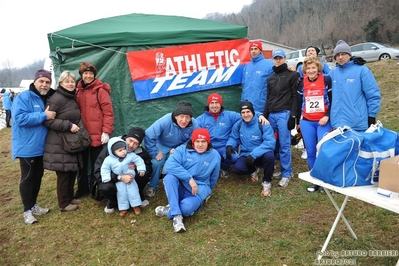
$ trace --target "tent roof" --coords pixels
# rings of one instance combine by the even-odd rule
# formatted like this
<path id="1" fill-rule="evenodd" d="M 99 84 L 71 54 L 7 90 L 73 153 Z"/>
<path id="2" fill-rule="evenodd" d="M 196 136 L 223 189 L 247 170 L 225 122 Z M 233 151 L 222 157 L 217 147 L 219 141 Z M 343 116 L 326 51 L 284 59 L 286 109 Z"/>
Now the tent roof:
<path id="1" fill-rule="evenodd" d="M 108 47 L 130 46 L 143 45 L 168 45 L 192 43 L 244 38 L 247 38 L 247 27 L 243 26 L 223 23 L 207 20 L 175 16 L 153 15 L 133 13 L 133 14 L 124 15 L 101 19 L 82 24 L 48 34 L 48 38 L 51 51 L 55 51 L 57 47 L 61 48 L 82 47 L 89 45 L 94 45 Z"/>

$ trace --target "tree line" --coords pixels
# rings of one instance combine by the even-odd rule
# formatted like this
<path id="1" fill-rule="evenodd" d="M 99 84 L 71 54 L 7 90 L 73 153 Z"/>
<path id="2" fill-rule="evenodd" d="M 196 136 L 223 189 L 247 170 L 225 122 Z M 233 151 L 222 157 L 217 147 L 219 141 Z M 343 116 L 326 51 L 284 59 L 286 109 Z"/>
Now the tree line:
<path id="1" fill-rule="evenodd" d="M 2 63 L 2 67 L 0 70 L 0 88 L 9 87 L 18 87 L 23 79 L 27 79 L 29 80 L 33 79 L 35 74 L 38 69 L 42 69 L 44 65 L 45 59 L 35 61 L 21 68 L 16 68 L 12 66 L 12 61 L 9 59 Z"/>
<path id="2" fill-rule="evenodd" d="M 320 47 L 326 55 L 330 55 L 337 41 L 343 38 L 349 45 L 369 41 L 378 42 L 394 46 L 399 44 L 399 20 L 397 14 L 399 7 L 399 1 L 384 0 L 271 0 L 254 0 L 251 4 L 246 6 L 237 14 L 229 14 L 213 13 L 209 14 L 204 18 L 216 21 L 248 26 L 248 38 L 253 39 L 262 39 L 300 49 L 305 48 L 309 45 L 315 45 Z"/>

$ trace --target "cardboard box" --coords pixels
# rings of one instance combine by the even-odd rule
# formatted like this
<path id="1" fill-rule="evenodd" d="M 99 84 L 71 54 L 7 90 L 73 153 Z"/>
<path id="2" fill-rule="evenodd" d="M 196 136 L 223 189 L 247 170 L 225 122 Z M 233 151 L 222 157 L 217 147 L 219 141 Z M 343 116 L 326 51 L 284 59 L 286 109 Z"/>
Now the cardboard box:
<path id="1" fill-rule="evenodd" d="M 382 194 L 389 197 L 392 196 L 389 194 L 395 194 L 399 193 L 399 155 L 394 157 L 382 160 L 380 163 L 380 169 L 378 185 L 378 193 Z"/>

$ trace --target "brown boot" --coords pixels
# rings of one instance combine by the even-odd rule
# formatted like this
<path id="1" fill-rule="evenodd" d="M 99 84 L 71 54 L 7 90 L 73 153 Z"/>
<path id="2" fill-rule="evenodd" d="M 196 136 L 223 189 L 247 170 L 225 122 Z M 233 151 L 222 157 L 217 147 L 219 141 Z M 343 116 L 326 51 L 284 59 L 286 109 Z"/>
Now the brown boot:
<path id="1" fill-rule="evenodd" d="M 126 210 L 122 210 L 119 212 L 119 216 L 122 217 L 126 216 L 126 215 L 128 211 Z"/>
<path id="2" fill-rule="evenodd" d="M 70 204 L 64 208 L 61 209 L 62 212 L 76 211 L 74 210 L 78 209 L 78 205 Z"/>
<path id="3" fill-rule="evenodd" d="M 138 206 L 134 207 L 133 206 L 134 213 L 137 215 L 141 214 L 141 208 Z"/>

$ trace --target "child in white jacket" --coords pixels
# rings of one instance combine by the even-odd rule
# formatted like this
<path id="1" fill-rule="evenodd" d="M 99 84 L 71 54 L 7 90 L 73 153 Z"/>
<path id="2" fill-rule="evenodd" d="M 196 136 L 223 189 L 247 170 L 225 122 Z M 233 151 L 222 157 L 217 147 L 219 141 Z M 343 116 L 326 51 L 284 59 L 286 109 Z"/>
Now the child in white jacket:
<path id="1" fill-rule="evenodd" d="M 131 167 L 134 162 L 135 168 L 140 176 L 144 176 L 146 169 L 143 159 L 139 156 L 132 152 L 128 153 L 127 150 L 127 145 L 125 141 L 118 137 L 114 137 L 109 140 L 107 147 L 109 154 L 105 159 L 101 167 L 101 175 L 103 183 L 110 182 L 111 171 L 119 176 L 126 174 L 136 175 L 135 169 Z M 142 203 L 139 193 L 138 186 L 134 178 L 131 183 L 127 184 L 121 181 L 116 183 L 117 191 L 118 208 L 120 212 L 119 215 L 122 217 L 126 215 L 129 208 L 133 207 L 135 215 L 142 213 L 140 207 Z"/>

